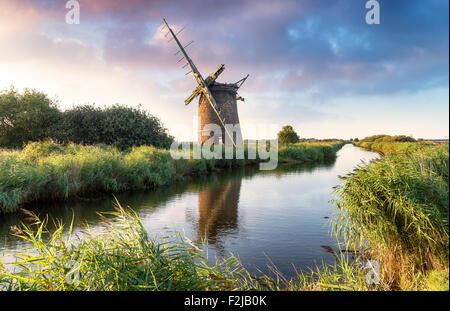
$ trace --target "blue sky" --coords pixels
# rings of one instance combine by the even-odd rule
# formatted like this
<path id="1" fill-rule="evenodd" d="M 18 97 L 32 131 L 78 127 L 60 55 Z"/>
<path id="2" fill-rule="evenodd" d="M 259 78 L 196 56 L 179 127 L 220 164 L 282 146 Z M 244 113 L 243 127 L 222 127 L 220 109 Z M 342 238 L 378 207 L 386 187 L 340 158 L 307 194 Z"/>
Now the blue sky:
<path id="1" fill-rule="evenodd" d="M 134 106 L 141 104 L 143 108 L 161 118 L 169 131 L 180 139 L 194 139 L 192 124 L 197 111 L 196 102 L 186 107 L 183 102 L 195 86 L 194 77 L 185 74 L 173 53 L 177 50 L 173 41 L 168 43 L 158 28 L 164 16 L 175 29 L 187 26 L 179 38 L 185 43 L 195 41 L 187 51 L 205 77 L 223 63 L 226 68 L 218 80 L 222 82 L 236 82 L 248 73 L 250 77 L 239 92 L 247 101 L 238 104 L 241 124 L 245 130 L 252 125 L 275 124 L 273 128 L 263 135 L 273 137 L 281 125 L 292 124 L 302 137 L 339 138 L 362 137 L 379 133 L 412 135 L 417 138 L 448 138 L 449 62 L 449 2 L 440 0 L 380 0 L 380 25 L 369 25 L 365 23 L 366 0 L 228 1 L 202 1 L 80 0 L 80 25 L 65 24 L 66 1 L 0 0 L 0 89 L 13 85 L 20 89 L 28 87 L 43 91 L 59 101 L 62 109 L 77 104 L 94 103 L 100 106 L 118 103 Z"/>

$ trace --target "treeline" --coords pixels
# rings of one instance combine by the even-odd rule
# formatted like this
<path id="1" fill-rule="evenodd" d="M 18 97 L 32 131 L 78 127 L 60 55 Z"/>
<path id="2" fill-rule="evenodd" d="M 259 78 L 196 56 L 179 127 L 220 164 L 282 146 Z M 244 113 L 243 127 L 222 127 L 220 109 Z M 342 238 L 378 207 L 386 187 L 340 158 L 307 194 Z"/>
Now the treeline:
<path id="1" fill-rule="evenodd" d="M 398 136 L 380 135 L 376 135 L 367 137 L 359 141 L 353 141 L 354 144 L 358 146 L 366 149 L 384 154 L 408 155 L 423 149 L 425 149 L 438 143 L 435 142 L 420 140 L 416 140 L 410 136 L 396 135 Z"/>
<path id="2" fill-rule="evenodd" d="M 128 149 L 133 146 L 150 145 L 160 148 L 169 148 L 173 140 L 159 119 L 140 108 L 134 108 L 116 104 L 112 106 L 101 108 L 90 105 L 75 106 L 69 110 L 61 111 L 55 102 L 49 99 L 47 95 L 39 91 L 26 89 L 22 94 L 13 88 L 0 92 L 0 147 L 19 148 L 31 141 L 37 141 L 49 138 L 63 143 L 72 142 L 85 145 L 100 144 L 112 145 L 122 150 Z"/>
<path id="3" fill-rule="evenodd" d="M 388 142 L 417 142 L 415 141 L 417 140 L 410 136 L 400 135 L 393 136 L 381 134 L 382 135 L 375 135 L 367 137 L 361 140 L 360 142 L 369 142 L 373 143 Z"/>

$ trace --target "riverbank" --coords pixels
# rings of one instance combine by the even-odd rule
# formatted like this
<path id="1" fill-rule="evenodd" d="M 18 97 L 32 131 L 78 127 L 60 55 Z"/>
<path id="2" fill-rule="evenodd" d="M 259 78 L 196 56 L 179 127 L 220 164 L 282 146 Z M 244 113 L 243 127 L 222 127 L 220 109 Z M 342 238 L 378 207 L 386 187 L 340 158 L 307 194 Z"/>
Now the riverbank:
<path id="1" fill-rule="evenodd" d="M 371 289 L 364 281 L 364 277 L 359 270 L 354 270 L 351 263 L 343 261 L 339 265 L 339 269 L 345 269 L 342 277 L 332 266 L 310 273 L 297 272 L 295 277 L 287 279 L 273 265 L 270 274 L 251 274 L 236 257 L 232 256 L 211 264 L 208 257 L 206 244 L 199 247 L 188 239 L 179 235 L 156 239 L 150 238 L 140 218 L 132 210 L 125 210 L 118 204 L 115 212 L 99 214 L 103 225 L 101 230 L 84 230 L 80 238 L 80 233 L 72 234 L 71 223 L 67 235 L 61 224 L 55 231 L 48 219 L 40 219 L 34 214 L 25 210 L 28 224 L 11 228 L 13 233 L 31 243 L 32 247 L 15 254 L 16 261 L 4 261 L 0 263 L 0 289 L 12 291 L 120 291 L 131 290 L 136 291 L 193 290 L 290 291 L 313 290 L 354 290 Z"/>
<path id="2" fill-rule="evenodd" d="M 448 226 L 442 225 L 442 221 L 448 220 L 448 146 L 438 145 L 440 149 L 413 157 L 389 155 L 362 167 L 344 178 L 346 182 L 337 192 L 338 213 L 333 223 L 341 225 L 333 232 L 346 238 L 340 249 L 329 249 L 336 260 L 336 264 L 322 265 L 314 268 L 309 272 L 303 270 L 292 277 L 286 278 L 274 268 L 266 275 L 251 275 L 236 258 L 232 257 L 207 264 L 204 252 L 188 240 L 153 240 L 149 238 L 139 218 L 119 210 L 112 217 L 102 218 L 107 227 L 102 234 L 95 233 L 83 237 L 83 246 L 70 245 L 66 237 L 61 242 L 61 230 L 39 236 L 39 230 L 33 226 L 28 229 L 16 228 L 15 232 L 27 236 L 38 253 L 42 251 L 43 261 L 34 261 L 34 251 L 27 250 L 19 251 L 24 258 L 33 253 L 32 257 L 13 274 L 3 271 L 0 276 L 4 285 L 13 290 L 25 289 L 94 290 L 144 290 L 167 289 L 187 290 L 191 289 L 216 290 L 448 290 L 448 245 Z M 83 264 L 81 270 L 82 279 L 78 288 L 64 281 L 67 271 L 63 269 L 36 273 L 40 267 L 64 266 L 70 258 L 80 259 Z M 439 210 L 440 203 L 447 203 L 447 215 L 436 213 L 435 218 L 429 219 L 430 211 Z M 167 266 L 165 271 L 155 257 L 154 249 L 159 249 L 159 256 Z M 183 256 L 194 256 L 196 261 L 182 260 Z M 444 184 L 436 177 L 443 173 Z M 392 207 L 396 207 L 394 216 L 388 210 Z M 442 189 L 441 193 L 432 193 L 433 189 Z M 345 227 L 350 222 L 359 226 Z M 360 240 L 366 240 L 368 244 L 360 245 Z M 171 246 L 178 251 L 170 253 Z M 427 202 L 434 197 L 435 203 Z M 373 265 L 373 269 L 368 266 L 369 261 Z M 31 214 L 30 221 L 36 222 Z M 119 271 L 118 275 L 114 275 L 113 271 Z M 173 278 L 172 286 L 168 281 Z M 417 174 L 420 167 L 424 169 Z M 49 272 L 50 278 L 45 280 Z M 379 239 L 387 243 L 382 244 Z"/>
<path id="3" fill-rule="evenodd" d="M 175 182 L 181 181 L 193 175 L 200 175 L 231 167 L 250 165 L 255 165 L 262 161 L 257 152 L 255 160 L 246 160 L 226 159 L 218 160 L 194 159 L 188 160 L 184 159 L 174 160 L 168 150 L 145 146 L 136 147 L 128 152 L 123 152 L 114 147 L 108 146 L 86 146 L 75 144 L 60 144 L 50 141 L 30 143 L 21 150 L 6 150 L 0 151 L 0 214 L 17 211 L 19 207 L 26 203 L 45 200 L 64 200 L 79 196 L 91 196 L 97 193 L 116 193 L 120 192 L 155 188 Z M 313 142 L 290 145 L 279 146 L 278 163 L 312 163 L 330 160 L 336 157 L 336 152 L 346 143 L 342 142 Z M 247 159 L 249 148 L 245 147 L 245 158 Z"/>
<path id="4" fill-rule="evenodd" d="M 345 240 L 347 249 L 365 249 L 364 256 L 379 263 L 379 285 L 388 290 L 433 290 L 448 289 L 449 263 L 449 234 L 448 230 L 449 210 L 449 143 L 393 142 L 357 144 L 374 151 L 382 152 L 387 155 L 369 164 L 358 168 L 351 174 L 344 177 L 345 183 L 336 190 L 337 215 L 333 221 L 335 235 Z"/>
<path id="5" fill-rule="evenodd" d="M 421 142 L 355 142 L 354 144 L 357 146 L 365 149 L 383 154 L 404 155 L 408 155 L 412 154 L 416 152 L 422 151 L 439 144 L 447 144 L 444 142 L 439 142 L 423 141 Z"/>

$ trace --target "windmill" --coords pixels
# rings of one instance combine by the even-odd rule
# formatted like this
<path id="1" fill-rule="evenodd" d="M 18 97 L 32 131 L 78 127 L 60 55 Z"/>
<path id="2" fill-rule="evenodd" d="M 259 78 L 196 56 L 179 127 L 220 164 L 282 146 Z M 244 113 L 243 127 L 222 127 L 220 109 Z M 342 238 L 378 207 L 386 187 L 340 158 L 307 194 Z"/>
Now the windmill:
<path id="1" fill-rule="evenodd" d="M 199 97 L 199 103 L 198 114 L 200 123 L 199 142 L 202 146 L 205 143 L 210 142 L 211 132 L 206 125 L 211 124 L 215 124 L 219 126 L 222 131 L 222 142 L 227 142 L 226 135 L 234 147 L 243 145 L 242 137 L 237 109 L 237 100 L 245 100 L 236 94 L 238 90 L 246 80 L 249 75 L 234 83 L 220 83 L 216 82 L 217 77 L 222 73 L 225 68 L 223 64 L 214 72 L 204 79 L 187 53 L 185 49 L 194 42 L 192 41 L 184 46 L 180 42 L 177 36 L 184 28 L 184 26 L 176 35 L 164 18 L 163 20 L 164 25 L 161 31 L 168 28 L 168 32 L 164 35 L 167 37 L 170 33 L 172 37 L 169 41 L 174 40 L 180 49 L 174 54 L 176 55 L 181 52 L 183 56 L 178 62 L 185 60 L 186 64 L 182 68 L 189 67 L 190 71 L 185 75 L 192 73 L 198 85 L 197 87 L 185 101 L 185 105 L 191 103 L 195 98 Z M 230 125 L 234 128 L 232 130 L 225 125 Z M 214 137 L 216 142 L 219 137 Z"/>

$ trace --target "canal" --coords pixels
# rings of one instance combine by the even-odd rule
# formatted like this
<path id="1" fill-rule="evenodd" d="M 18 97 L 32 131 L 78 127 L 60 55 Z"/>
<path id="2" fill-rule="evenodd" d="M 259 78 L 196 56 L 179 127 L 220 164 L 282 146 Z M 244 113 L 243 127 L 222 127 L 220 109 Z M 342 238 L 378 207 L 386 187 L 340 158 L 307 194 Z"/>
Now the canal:
<path id="1" fill-rule="evenodd" d="M 356 165 L 375 159 L 378 155 L 347 144 L 338 152 L 336 161 L 326 163 L 293 165 L 279 165 L 277 169 L 272 171 L 259 171 L 257 167 L 251 167 L 229 170 L 203 177 L 198 177 L 153 191 L 137 192 L 116 196 L 123 206 L 129 206 L 138 212 L 149 233 L 156 235 L 162 235 L 175 230 L 197 243 L 206 239 L 210 256 L 222 258 L 233 254 L 240 258 L 246 268 L 251 272 L 263 271 L 268 273 L 267 264 L 275 265 L 287 277 L 295 275 L 294 265 L 297 270 L 304 270 L 317 264 L 334 262 L 333 256 L 327 251 L 328 247 L 336 249 L 335 239 L 330 236 L 328 223 L 335 208 L 331 202 L 333 187 L 340 183 L 338 176 L 351 172 Z M 75 232 L 88 224 L 93 228 L 101 225 L 96 211 L 112 211 L 115 199 L 110 195 L 86 199 L 80 198 L 74 201 L 31 205 L 26 207 L 42 216 L 47 215 L 69 223 L 74 215 Z M 12 225 L 18 226 L 25 216 L 19 213 L 3 216 L 0 220 L 0 257 L 4 255 L 4 262 L 8 261 L 15 252 L 22 250 L 29 246 L 26 242 L 13 236 L 9 232 Z"/>

